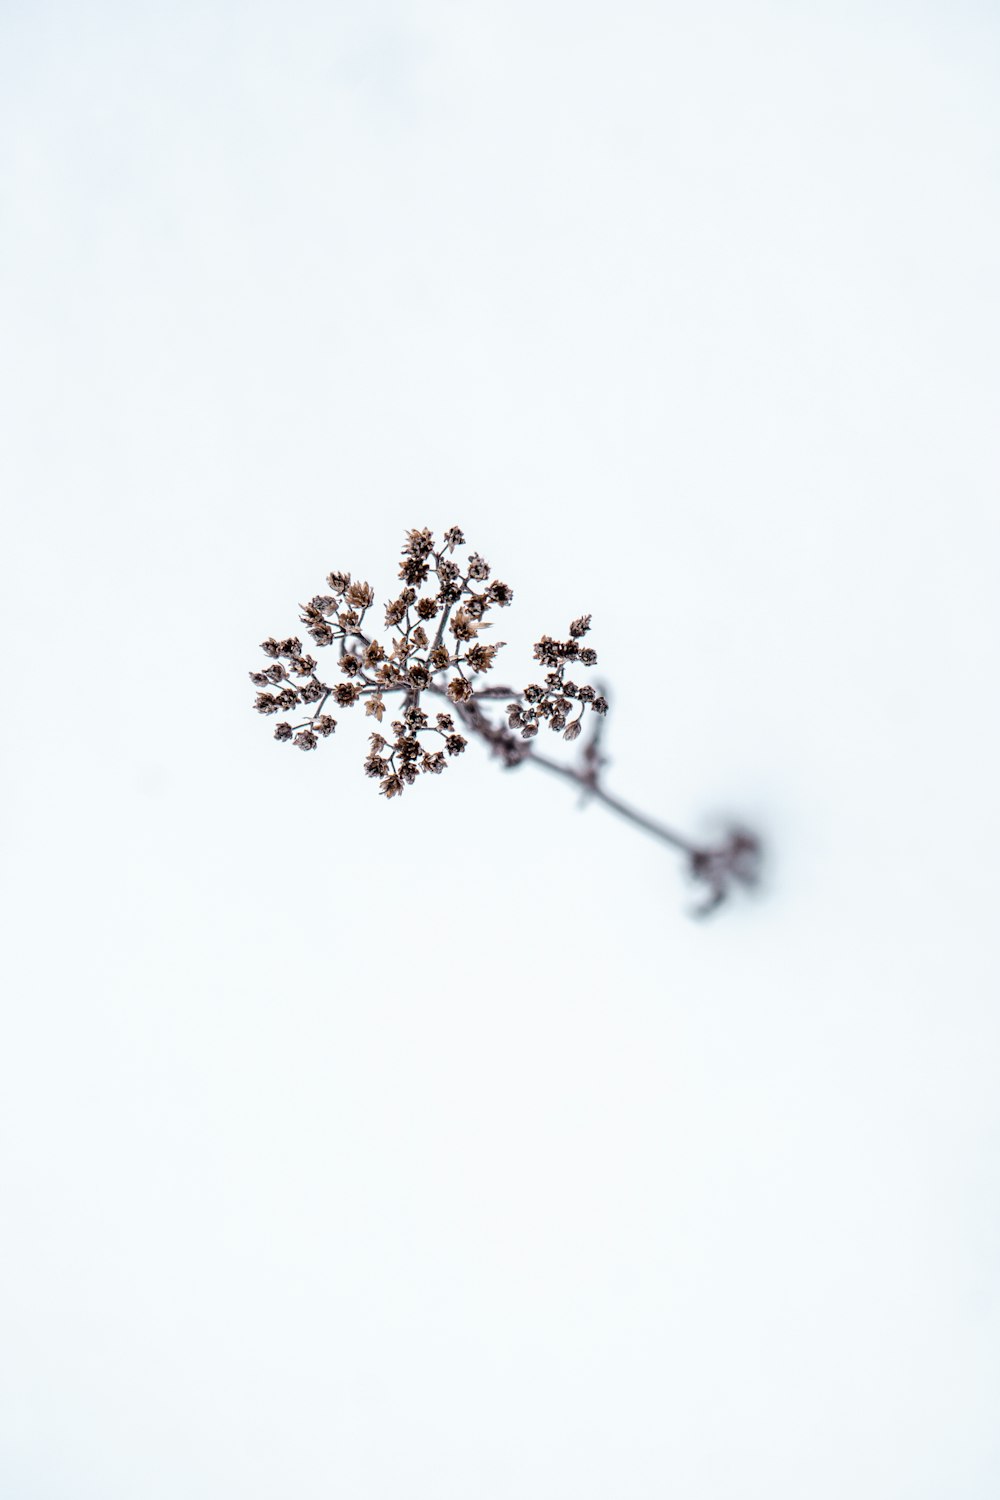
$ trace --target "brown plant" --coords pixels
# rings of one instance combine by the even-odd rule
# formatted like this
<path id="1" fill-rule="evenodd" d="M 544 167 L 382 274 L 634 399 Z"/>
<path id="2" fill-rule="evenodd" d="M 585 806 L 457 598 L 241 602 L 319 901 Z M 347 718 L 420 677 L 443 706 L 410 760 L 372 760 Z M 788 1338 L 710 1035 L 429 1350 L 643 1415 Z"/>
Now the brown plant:
<path id="1" fill-rule="evenodd" d="M 762 854 L 758 838 L 747 830 L 734 827 L 720 844 L 700 845 L 622 802 L 603 786 L 601 742 L 608 700 L 599 683 L 576 682 L 576 675 L 597 665 L 597 652 L 583 643 L 592 623 L 589 613 L 571 621 L 565 640 L 543 635 L 533 647 L 542 679 L 518 690 L 481 684 L 505 642 L 480 640 L 480 632 L 492 629 L 491 611 L 508 607 L 514 596 L 508 585 L 492 578 L 489 564 L 475 551 L 461 564 L 454 556 L 466 543 L 461 529 L 452 526 L 437 545 L 429 529 L 407 532 L 398 576 L 404 587 L 384 605 L 384 638 L 365 620 L 376 601 L 373 586 L 339 571 L 327 575 L 328 594 L 318 594 L 300 608 L 300 619 L 316 649 L 337 645 L 339 681 L 332 686 L 319 679 L 317 662 L 297 636 L 260 643 L 270 664 L 249 674 L 257 692 L 254 708 L 264 716 L 304 709 L 298 722 L 279 721 L 273 738 L 310 751 L 335 731 L 336 720 L 324 711 L 330 698 L 341 709 L 362 704 L 380 727 L 391 697 L 399 695 L 398 716 L 370 735 L 364 770 L 388 800 L 400 795 L 422 775 L 439 775 L 469 742 L 455 724 L 482 741 L 508 769 L 530 763 L 579 786 L 584 794 L 685 855 L 688 873 L 704 892 L 698 915 L 717 909 L 737 885 L 755 884 Z M 572 744 L 590 728 L 572 764 L 540 754 L 535 741 L 544 728 Z M 443 699 L 448 708 L 429 714 L 421 702 Z"/>

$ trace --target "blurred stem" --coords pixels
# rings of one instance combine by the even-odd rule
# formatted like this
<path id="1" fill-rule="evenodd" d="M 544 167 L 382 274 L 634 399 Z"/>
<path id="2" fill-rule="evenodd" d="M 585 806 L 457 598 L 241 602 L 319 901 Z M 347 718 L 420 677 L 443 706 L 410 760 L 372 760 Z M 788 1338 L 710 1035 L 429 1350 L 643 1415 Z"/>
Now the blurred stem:
<path id="1" fill-rule="evenodd" d="M 693 857 L 702 852 L 698 846 L 673 830 L 633 808 L 601 787 L 595 776 L 586 774 L 531 751 L 523 758 L 581 787 L 589 794 L 619 815 L 653 836 Z"/>
<path id="2" fill-rule="evenodd" d="M 706 897 L 693 913 L 703 917 L 720 907 L 737 884 L 752 886 L 758 882 L 762 850 L 759 838 L 746 828 L 732 827 L 720 843 L 712 845 L 698 844 L 636 809 L 605 790 L 600 781 L 604 761 L 598 750 L 604 722 L 602 715 L 581 755 L 582 764 L 578 769 L 538 753 L 505 728 L 493 723 L 480 707 L 479 699 L 508 696 L 507 689 L 493 688 L 476 691 L 471 699 L 451 705 L 468 729 L 482 738 L 511 767 L 529 762 L 579 787 L 586 798 L 591 796 L 626 821 L 684 855 L 690 876 L 702 887 Z M 445 696 L 444 690 L 432 685 L 428 691 Z M 515 701 L 524 696 L 517 692 L 509 694 Z"/>

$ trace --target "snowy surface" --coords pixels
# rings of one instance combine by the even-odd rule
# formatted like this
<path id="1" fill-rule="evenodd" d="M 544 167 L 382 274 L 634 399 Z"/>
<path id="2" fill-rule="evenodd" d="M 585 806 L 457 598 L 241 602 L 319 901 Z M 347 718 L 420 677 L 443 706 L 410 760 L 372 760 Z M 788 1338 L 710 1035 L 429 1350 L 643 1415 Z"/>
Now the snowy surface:
<path id="1" fill-rule="evenodd" d="M 9 3 L 0 18 L 3 580 L 8 702 L 2 816 L 5 993 L 0 1040 L 0 1491 L 11 1500 L 469 1500 L 940 1500 L 992 1500 L 1000 1485 L 1000 1026 L 996 924 L 998 857 L 998 32 L 989 5 L 456 3 L 49 5 Z M 758 826 L 770 846 L 766 889 L 700 926 L 670 854 L 530 768 L 505 774 L 477 751 L 390 805 L 360 773 L 364 724 L 351 718 L 312 756 L 276 744 L 250 707 L 258 640 L 297 628 L 296 604 L 343 567 L 389 596 L 404 527 L 460 525 L 514 590 L 502 677 L 527 682 L 531 640 L 587 610 L 610 690 L 610 786 L 656 815 L 702 833 L 734 814 Z"/>

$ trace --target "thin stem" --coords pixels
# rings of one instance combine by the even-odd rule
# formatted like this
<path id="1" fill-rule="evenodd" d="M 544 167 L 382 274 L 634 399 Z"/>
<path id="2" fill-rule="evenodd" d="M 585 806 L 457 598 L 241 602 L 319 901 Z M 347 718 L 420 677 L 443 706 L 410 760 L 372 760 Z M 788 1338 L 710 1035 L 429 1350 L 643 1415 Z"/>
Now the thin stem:
<path id="1" fill-rule="evenodd" d="M 451 612 L 452 604 L 447 604 L 443 609 L 432 644 L 432 649 L 437 649 L 443 642 L 444 631 Z"/>
<path id="2" fill-rule="evenodd" d="M 594 797 L 619 815 L 642 829 L 651 835 L 691 856 L 696 856 L 701 852 L 700 847 L 668 827 L 641 813 L 605 790 L 595 779 L 530 750 L 523 760 L 528 763 L 533 763 L 582 787 L 589 795 Z"/>

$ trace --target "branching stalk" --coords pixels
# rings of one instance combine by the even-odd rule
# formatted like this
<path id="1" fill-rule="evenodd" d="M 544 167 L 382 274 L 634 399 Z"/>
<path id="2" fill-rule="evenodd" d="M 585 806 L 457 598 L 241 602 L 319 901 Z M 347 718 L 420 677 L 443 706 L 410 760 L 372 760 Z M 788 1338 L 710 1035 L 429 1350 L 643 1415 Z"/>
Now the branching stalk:
<path id="1" fill-rule="evenodd" d="M 440 774 L 468 742 L 455 728 L 455 717 L 509 769 L 529 762 L 579 787 L 582 805 L 591 799 L 684 856 L 688 872 L 704 891 L 700 914 L 716 909 L 737 884 L 752 885 L 757 877 L 761 846 L 753 833 L 734 827 L 718 845 L 701 845 L 617 797 L 603 785 L 602 733 L 609 704 L 601 684 L 576 680 L 597 663 L 597 652 L 584 641 L 592 622 L 589 614 L 572 621 L 565 641 L 543 635 L 533 647 L 542 680 L 517 689 L 479 685 L 504 643 L 487 644 L 478 637 L 490 609 L 509 605 L 514 595 L 477 552 L 470 553 L 462 569 L 451 557 L 466 542 L 460 528 L 450 528 L 437 548 L 428 529 L 408 532 L 398 576 L 406 587 L 385 605 L 385 645 L 362 628 L 376 597 L 370 583 L 353 581 L 348 573 L 328 574 L 329 594 L 317 595 L 301 608 L 300 618 L 317 648 L 338 644 L 341 681 L 334 687 L 317 678 L 317 663 L 296 636 L 261 643 L 270 664 L 249 675 L 259 690 L 254 707 L 264 716 L 286 712 L 300 705 L 316 705 L 302 723 L 278 722 L 273 737 L 308 751 L 334 732 L 337 721 L 325 711 L 329 699 L 343 709 L 361 702 L 380 727 L 371 734 L 364 768 L 388 800 L 398 796 L 426 774 Z M 576 765 L 564 763 L 539 752 L 535 741 L 544 728 L 572 743 L 584 736 Z M 432 717 L 420 706 L 424 693 L 444 700 L 443 709 Z M 382 722 L 394 694 L 403 700 L 381 731 Z M 502 699 L 506 723 L 491 717 Z"/>

